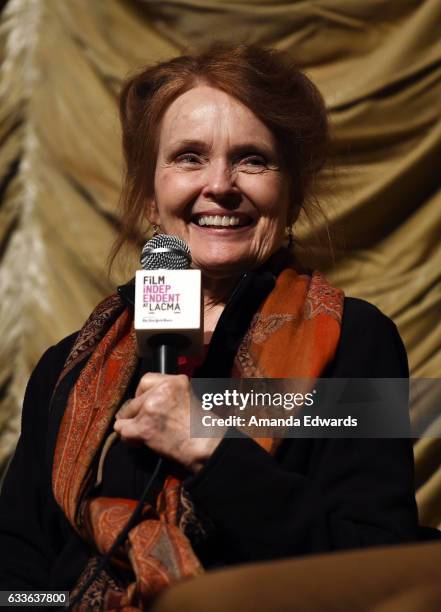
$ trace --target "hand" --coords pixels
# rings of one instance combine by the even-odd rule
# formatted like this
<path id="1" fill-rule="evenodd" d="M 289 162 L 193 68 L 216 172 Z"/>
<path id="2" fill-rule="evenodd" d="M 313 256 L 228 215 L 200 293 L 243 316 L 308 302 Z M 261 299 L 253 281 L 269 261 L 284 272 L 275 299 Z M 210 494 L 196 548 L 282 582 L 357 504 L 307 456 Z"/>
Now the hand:
<path id="1" fill-rule="evenodd" d="M 162 455 L 178 462 L 188 469 L 194 472 L 198 471 L 213 452 L 220 442 L 220 438 L 190 438 L 190 402 L 198 401 L 193 394 L 188 377 L 184 375 L 170 375 L 155 373 L 147 373 L 141 379 L 136 390 L 135 397 L 124 404 L 117 414 L 114 429 L 124 441 L 133 442 L 142 442 L 153 450 Z"/>

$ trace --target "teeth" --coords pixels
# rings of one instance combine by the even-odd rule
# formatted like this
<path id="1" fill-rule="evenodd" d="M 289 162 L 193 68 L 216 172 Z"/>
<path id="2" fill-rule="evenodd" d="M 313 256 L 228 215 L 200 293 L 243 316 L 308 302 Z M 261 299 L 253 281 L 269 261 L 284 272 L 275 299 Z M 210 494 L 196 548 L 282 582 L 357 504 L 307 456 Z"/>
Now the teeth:
<path id="1" fill-rule="evenodd" d="M 217 215 L 211 216 L 203 216 L 198 218 L 198 223 L 200 226 L 204 226 L 208 225 L 213 226 L 223 226 L 221 227 L 234 226 L 239 225 L 240 221 L 239 217 L 231 216 L 225 216 L 227 215 L 221 216 Z"/>

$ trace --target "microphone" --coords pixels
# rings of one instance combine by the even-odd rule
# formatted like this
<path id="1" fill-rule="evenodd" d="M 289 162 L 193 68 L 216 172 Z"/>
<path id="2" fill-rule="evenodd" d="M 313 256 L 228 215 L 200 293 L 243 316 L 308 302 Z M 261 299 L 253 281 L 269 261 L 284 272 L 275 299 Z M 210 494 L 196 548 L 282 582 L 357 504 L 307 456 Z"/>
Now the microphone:
<path id="1" fill-rule="evenodd" d="M 153 370 L 162 373 L 174 374 L 178 372 L 178 356 L 184 354 L 191 356 L 200 354 L 203 343 L 202 289 L 201 270 L 190 269 L 191 255 L 188 245 L 177 236 L 160 234 L 148 241 L 143 247 L 140 260 L 143 269 L 136 272 L 135 287 L 135 307 L 134 322 L 138 352 L 141 357 L 151 357 L 153 364 Z"/>

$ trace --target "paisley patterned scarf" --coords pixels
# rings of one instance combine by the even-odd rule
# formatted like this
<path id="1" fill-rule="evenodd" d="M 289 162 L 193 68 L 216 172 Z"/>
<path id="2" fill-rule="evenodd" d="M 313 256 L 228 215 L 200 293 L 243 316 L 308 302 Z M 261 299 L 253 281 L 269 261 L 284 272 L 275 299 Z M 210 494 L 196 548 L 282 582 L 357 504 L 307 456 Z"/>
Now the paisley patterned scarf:
<path id="1" fill-rule="evenodd" d="M 56 388 L 76 365 L 87 361 L 67 397 L 67 403 L 57 438 L 52 477 L 55 498 L 74 529 L 101 555 L 106 554 L 138 503 L 134 500 L 91 496 L 96 463 L 107 434 L 137 366 L 132 310 L 126 307 L 119 296 L 115 295 L 103 301 L 93 312 L 78 336 L 61 374 Z M 344 296 L 340 290 L 331 287 L 322 274 L 315 272 L 311 276 L 299 273 L 288 267 L 279 274 L 274 288 L 261 305 L 240 345 L 235 358 L 232 375 L 241 377 L 290 378 L 317 378 L 334 357 L 339 339 Z M 162 589 L 183 578 L 197 575 L 204 571 L 184 531 L 184 524 L 188 517 L 188 501 L 183 494 L 182 481 L 169 474 L 155 505 L 145 504 L 140 522 L 130 531 L 126 542 L 112 560 L 113 574 L 102 572 L 86 592 L 76 609 L 135 610 L 145 609 Z M 71 596 L 77 592 L 93 572 L 99 557 L 92 557 Z M 255 439 L 268 452 L 274 452 L 274 441 L 270 439 Z"/>

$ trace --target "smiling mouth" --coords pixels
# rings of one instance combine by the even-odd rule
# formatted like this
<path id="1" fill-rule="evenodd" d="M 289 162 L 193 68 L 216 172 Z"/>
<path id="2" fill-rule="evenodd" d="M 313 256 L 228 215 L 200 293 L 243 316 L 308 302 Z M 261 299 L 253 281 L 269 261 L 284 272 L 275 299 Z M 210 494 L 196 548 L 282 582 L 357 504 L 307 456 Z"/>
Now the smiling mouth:
<path id="1" fill-rule="evenodd" d="M 194 215 L 191 221 L 200 227 L 205 227 L 221 229 L 227 228 L 234 229 L 246 226 L 251 224 L 252 220 L 249 216 L 241 214 L 242 215 Z"/>

